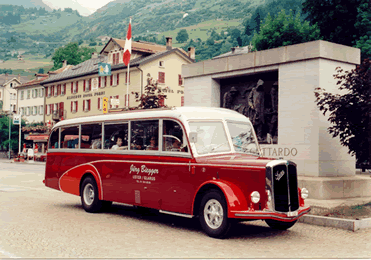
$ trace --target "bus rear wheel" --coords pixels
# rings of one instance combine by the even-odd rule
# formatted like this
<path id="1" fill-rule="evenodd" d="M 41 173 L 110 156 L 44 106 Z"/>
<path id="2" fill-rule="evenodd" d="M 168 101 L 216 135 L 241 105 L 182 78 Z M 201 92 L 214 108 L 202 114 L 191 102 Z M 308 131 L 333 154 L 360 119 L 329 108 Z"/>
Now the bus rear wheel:
<path id="1" fill-rule="evenodd" d="M 286 230 L 292 227 L 297 221 L 298 220 L 296 220 L 292 222 L 286 222 L 269 219 L 266 219 L 265 221 L 271 228 L 276 229 L 282 230 Z"/>
<path id="2" fill-rule="evenodd" d="M 97 185 L 94 179 L 95 178 L 93 178 L 89 176 L 83 180 L 81 187 L 81 193 L 80 191 L 82 205 L 85 211 L 92 213 L 100 212 L 103 208 L 103 206 L 108 206 L 103 201 L 99 200 L 99 195 Z"/>
<path id="3" fill-rule="evenodd" d="M 216 190 L 212 190 L 205 194 L 201 201 L 199 213 L 199 217 L 200 223 L 204 231 L 208 236 L 216 238 L 222 238 L 226 236 L 229 230 L 232 222 L 228 219 L 227 204 L 224 197 L 220 192 Z"/>

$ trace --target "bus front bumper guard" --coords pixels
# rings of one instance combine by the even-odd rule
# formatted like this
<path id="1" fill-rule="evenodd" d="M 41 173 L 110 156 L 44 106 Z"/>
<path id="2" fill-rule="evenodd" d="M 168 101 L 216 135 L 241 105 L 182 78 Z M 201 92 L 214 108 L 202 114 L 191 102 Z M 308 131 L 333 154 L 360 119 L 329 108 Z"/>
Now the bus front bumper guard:
<path id="1" fill-rule="evenodd" d="M 276 212 L 268 210 L 264 210 L 244 211 L 232 211 L 231 213 L 232 217 L 240 219 L 274 219 L 274 220 L 290 222 L 296 220 L 310 211 L 310 206 L 306 207 L 300 207 L 298 210 L 290 212 L 285 213 L 281 212 Z"/>

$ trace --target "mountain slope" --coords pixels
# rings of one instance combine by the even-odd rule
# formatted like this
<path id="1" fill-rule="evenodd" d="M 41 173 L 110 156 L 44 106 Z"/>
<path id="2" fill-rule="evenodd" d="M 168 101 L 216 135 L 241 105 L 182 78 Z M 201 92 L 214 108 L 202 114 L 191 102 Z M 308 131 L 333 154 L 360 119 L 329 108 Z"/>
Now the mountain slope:
<path id="1" fill-rule="evenodd" d="M 48 11 L 52 11 L 52 9 L 41 0 L 11 0 L 13 1 L 5 0 L 0 0 L 0 5 L 15 5 L 22 6 L 25 8 L 44 8 Z"/>

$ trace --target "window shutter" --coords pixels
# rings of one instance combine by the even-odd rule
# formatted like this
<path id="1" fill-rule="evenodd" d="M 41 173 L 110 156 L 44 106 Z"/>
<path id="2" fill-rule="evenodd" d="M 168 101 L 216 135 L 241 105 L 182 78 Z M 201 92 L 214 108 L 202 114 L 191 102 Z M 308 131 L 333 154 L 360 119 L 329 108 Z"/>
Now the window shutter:
<path id="1" fill-rule="evenodd" d="M 181 99 L 181 106 L 184 106 L 184 96 L 182 96 Z"/>
<path id="2" fill-rule="evenodd" d="M 98 110 L 100 110 L 100 99 L 102 98 L 98 98 Z"/>
<path id="3" fill-rule="evenodd" d="M 78 81 L 76 81 L 76 93 L 78 93 Z"/>
<path id="4" fill-rule="evenodd" d="M 111 73 L 110 80 L 110 86 L 112 86 L 113 82 L 113 75 Z"/>
<path id="5" fill-rule="evenodd" d="M 89 99 L 88 102 L 88 111 L 92 110 L 91 109 L 91 99 Z"/>
<path id="6" fill-rule="evenodd" d="M 178 77 L 179 75 L 179 86 L 182 86 L 183 84 L 181 75 L 179 73 Z"/>
<path id="7" fill-rule="evenodd" d="M 86 100 L 83 100 L 83 111 L 85 111 L 85 106 Z"/>
<path id="8" fill-rule="evenodd" d="M 83 90 L 85 93 L 86 89 L 86 80 L 83 80 Z"/>
<path id="9" fill-rule="evenodd" d="M 47 106 L 49 105 L 46 105 L 45 108 L 45 114 L 47 114 Z"/>
<path id="10" fill-rule="evenodd" d="M 107 76 L 105 76 L 105 88 L 107 85 Z"/>
<path id="11" fill-rule="evenodd" d="M 71 113 L 73 110 L 73 101 L 71 101 Z"/>
<path id="12" fill-rule="evenodd" d="M 117 86 L 119 83 L 119 73 L 117 73 Z"/>
<path id="13" fill-rule="evenodd" d="M 78 110 L 78 101 L 74 101 L 76 102 L 76 113 Z"/>
<path id="14" fill-rule="evenodd" d="M 164 106 L 164 99 L 162 96 L 159 100 L 159 106 L 162 107 Z"/>
<path id="15" fill-rule="evenodd" d="M 64 94 L 66 94 L 66 83 L 64 83 Z"/>
<path id="16" fill-rule="evenodd" d="M 98 88 L 101 88 L 101 77 L 99 77 L 98 80 Z"/>
<path id="17" fill-rule="evenodd" d="M 115 65 L 115 64 L 116 58 L 115 60 L 116 55 L 117 54 L 113 53 L 112 58 L 112 64 Z"/>
<path id="18" fill-rule="evenodd" d="M 116 64 L 119 64 L 119 54 L 117 52 L 116 57 Z"/>
<path id="19" fill-rule="evenodd" d="M 110 103 L 109 101 L 110 105 L 110 110 L 112 108 L 112 104 L 111 103 L 112 96 L 110 96 Z"/>
<path id="20" fill-rule="evenodd" d="M 90 78 L 89 81 L 89 92 L 91 90 L 92 84 L 92 78 Z"/>
<path id="21" fill-rule="evenodd" d="M 161 83 L 165 83 L 165 73 L 163 72 L 159 72 L 158 79 L 160 84 Z"/>
<path id="22" fill-rule="evenodd" d="M 64 102 L 60 102 L 59 105 L 59 114 L 60 116 L 64 116 Z"/>
<path id="23" fill-rule="evenodd" d="M 74 93 L 73 88 L 73 82 L 71 82 L 71 93 Z"/>

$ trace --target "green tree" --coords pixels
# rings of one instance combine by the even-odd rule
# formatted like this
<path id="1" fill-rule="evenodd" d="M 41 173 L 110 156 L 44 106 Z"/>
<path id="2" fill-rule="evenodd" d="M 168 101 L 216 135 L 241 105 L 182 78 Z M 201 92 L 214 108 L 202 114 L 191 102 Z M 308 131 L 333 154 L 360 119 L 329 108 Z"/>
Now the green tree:
<path id="1" fill-rule="evenodd" d="M 253 14 L 251 18 L 251 19 L 245 21 L 244 23 L 245 29 L 244 33 L 247 35 L 253 35 L 255 31 L 256 32 L 259 32 L 262 19 L 262 14 L 261 16 L 262 11 L 260 7 L 258 7 Z"/>
<path id="2" fill-rule="evenodd" d="M 44 74 L 44 69 L 42 68 L 41 67 L 38 71 L 39 74 Z"/>
<path id="3" fill-rule="evenodd" d="M 9 145 L 9 117 L 7 116 L 0 116 L 0 147 L 3 147 L 3 149 L 8 149 Z M 13 124 L 13 120 L 12 119 L 10 120 L 11 124 L 11 133 L 10 146 L 11 150 L 17 151 L 18 149 L 19 135 L 19 126 Z M 21 136 L 21 142 L 25 141 L 24 140 L 24 138 L 22 134 Z M 24 120 L 22 120 L 22 124 L 24 127 L 25 123 Z"/>
<path id="4" fill-rule="evenodd" d="M 221 50 L 220 48 L 221 53 L 226 53 L 230 51 L 231 51 L 232 46 L 233 47 L 231 43 L 227 41 L 225 41 L 222 45 Z"/>
<path id="5" fill-rule="evenodd" d="M 76 65 L 82 62 L 91 58 L 92 53 L 96 51 L 95 48 L 89 48 L 81 46 L 79 47 L 78 43 L 76 42 L 72 42 L 74 43 L 68 43 L 66 46 L 58 48 L 55 52 L 52 58 L 54 65 L 52 69 L 50 70 L 55 70 L 61 68 L 63 65 L 63 61 L 67 59 L 67 64 L 74 65 Z"/>
<path id="6" fill-rule="evenodd" d="M 362 58 L 371 57 L 371 11 L 370 13 L 371 4 L 369 0 L 306 0 L 303 4 L 303 10 L 307 15 L 307 19 L 313 24 L 317 24 L 323 39 L 332 42 L 360 48 L 362 53 Z"/>
<path id="7" fill-rule="evenodd" d="M 337 68 L 337 73 L 334 77 L 338 80 L 337 83 L 342 94 L 334 94 L 326 92 L 325 89 L 317 88 L 315 91 L 317 105 L 324 115 L 329 112 L 329 122 L 333 125 L 327 129 L 333 137 L 339 137 L 342 145 L 347 147 L 349 153 L 356 156 L 358 163 L 371 162 L 370 157 L 371 147 L 371 102 L 370 98 L 371 94 L 371 61 L 368 59 L 364 59 L 361 65 L 350 71 L 344 71 L 340 68 Z"/>
<path id="8" fill-rule="evenodd" d="M 189 36 L 186 29 L 181 29 L 178 33 L 176 37 L 177 42 L 182 43 L 187 41 L 189 37 Z"/>
<path id="9" fill-rule="evenodd" d="M 300 12 L 297 13 L 295 17 L 291 11 L 287 16 L 285 10 L 282 10 L 274 20 L 271 17 L 269 13 L 261 25 L 259 33 L 255 33 L 252 42 L 253 45 L 256 50 L 264 50 L 284 46 L 306 42 L 320 39 L 320 32 L 316 25 L 310 25 L 308 21 L 302 22 L 300 18 Z"/>

